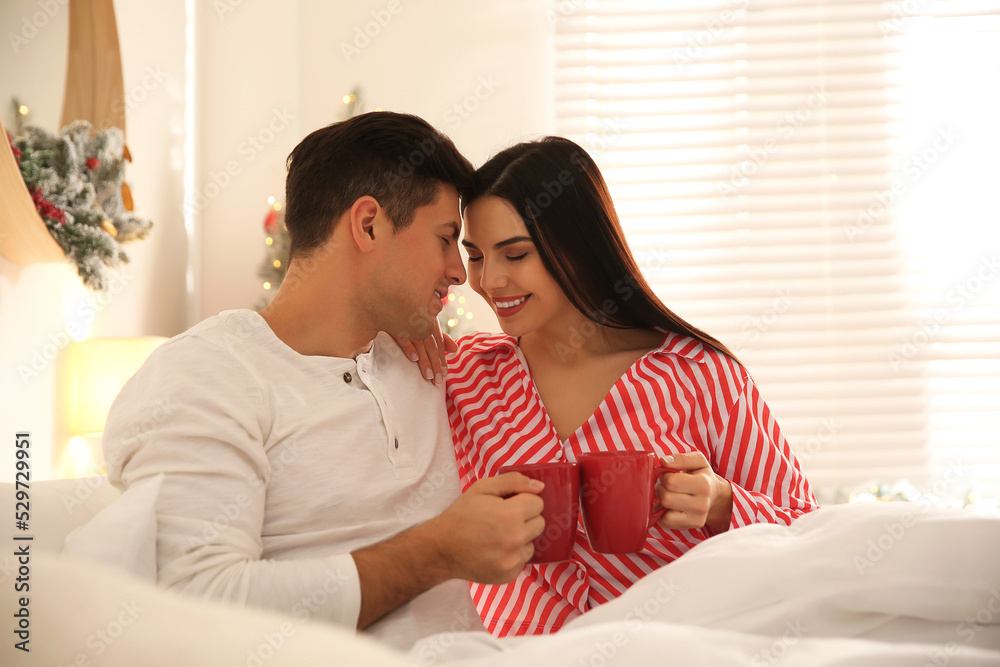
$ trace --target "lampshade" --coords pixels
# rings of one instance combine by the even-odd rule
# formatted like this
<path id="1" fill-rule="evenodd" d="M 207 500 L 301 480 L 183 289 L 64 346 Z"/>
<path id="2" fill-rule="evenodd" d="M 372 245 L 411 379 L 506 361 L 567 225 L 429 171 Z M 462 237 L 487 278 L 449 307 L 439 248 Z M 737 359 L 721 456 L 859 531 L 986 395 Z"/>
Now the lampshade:
<path id="1" fill-rule="evenodd" d="M 60 399 L 57 406 L 57 418 L 63 425 L 62 431 L 71 435 L 90 435 L 102 433 L 110 406 L 124 384 L 140 367 L 152 351 L 167 339 L 156 336 L 92 339 L 68 345 L 61 353 L 58 384 Z"/>

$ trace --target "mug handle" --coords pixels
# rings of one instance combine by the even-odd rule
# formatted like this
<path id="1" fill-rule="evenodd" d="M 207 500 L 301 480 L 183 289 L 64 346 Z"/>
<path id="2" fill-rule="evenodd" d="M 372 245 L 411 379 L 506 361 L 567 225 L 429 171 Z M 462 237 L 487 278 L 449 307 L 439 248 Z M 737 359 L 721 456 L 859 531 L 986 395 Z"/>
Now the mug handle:
<path id="1" fill-rule="evenodd" d="M 653 468 L 651 476 L 651 485 L 655 490 L 655 487 L 659 477 L 664 473 L 675 473 L 680 471 L 658 464 Z M 651 506 L 650 510 L 651 512 L 650 519 L 647 528 L 647 530 L 652 528 L 666 512 L 666 508 L 664 507 L 654 511 Z"/>

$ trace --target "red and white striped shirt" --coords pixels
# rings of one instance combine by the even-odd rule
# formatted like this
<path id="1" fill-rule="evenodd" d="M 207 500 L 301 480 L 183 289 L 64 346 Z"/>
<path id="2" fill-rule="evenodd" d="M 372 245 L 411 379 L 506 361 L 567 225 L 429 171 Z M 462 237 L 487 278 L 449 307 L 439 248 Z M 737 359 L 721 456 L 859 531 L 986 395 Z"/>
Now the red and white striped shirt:
<path id="1" fill-rule="evenodd" d="M 732 528 L 759 522 L 790 524 L 793 519 L 817 507 L 814 496 L 778 426 L 745 369 L 730 358 L 689 337 L 668 333 L 661 346 L 645 354 L 622 375 L 590 418 L 562 443 L 544 408 L 514 337 L 480 332 L 458 339 L 459 352 L 450 359 L 446 401 L 464 490 L 479 478 L 496 475 L 502 466 L 576 459 L 583 451 L 646 450 L 660 455 L 701 450 L 716 472 L 731 482 L 733 494 Z M 591 551 L 580 520 L 572 561 L 528 565 L 514 582 L 504 585 L 471 584 L 472 596 L 487 628 L 497 637 L 556 632 L 567 620 L 620 595 L 641 577 L 679 557 L 712 534 L 707 529 L 666 530 L 654 525 L 641 552 L 634 554 L 602 554 Z"/>

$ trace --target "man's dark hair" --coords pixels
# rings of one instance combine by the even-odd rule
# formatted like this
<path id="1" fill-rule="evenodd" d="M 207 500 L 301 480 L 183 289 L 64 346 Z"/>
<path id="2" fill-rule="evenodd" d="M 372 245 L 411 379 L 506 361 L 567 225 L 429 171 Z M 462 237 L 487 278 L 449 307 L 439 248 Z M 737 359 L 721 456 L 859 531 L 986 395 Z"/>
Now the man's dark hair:
<path id="1" fill-rule="evenodd" d="M 329 238 L 338 219 L 362 196 L 372 196 L 382 206 L 397 232 L 411 224 L 417 208 L 435 203 L 441 183 L 453 185 L 460 191 L 470 187 L 474 170 L 470 162 L 458 152 L 451 140 L 417 116 L 390 112 L 370 112 L 333 124 L 311 133 L 298 144 L 289 156 L 287 164 L 285 221 L 290 237 L 290 259 L 319 247 Z"/>

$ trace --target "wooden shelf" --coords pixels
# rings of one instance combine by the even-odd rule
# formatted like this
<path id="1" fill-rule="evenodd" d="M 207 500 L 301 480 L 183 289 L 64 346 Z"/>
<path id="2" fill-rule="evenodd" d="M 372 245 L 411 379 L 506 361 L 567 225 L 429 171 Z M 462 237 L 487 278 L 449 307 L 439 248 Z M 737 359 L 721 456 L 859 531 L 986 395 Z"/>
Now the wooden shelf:
<path id="1" fill-rule="evenodd" d="M 63 127 L 79 119 L 91 121 L 96 131 L 116 126 L 125 134 L 125 99 L 119 40 L 112 0 L 69 0 L 69 28 L 66 76 L 61 121 Z"/>
<path id="2" fill-rule="evenodd" d="M 10 146 L 4 135 L 0 152 L 0 254 L 10 260 L 19 264 L 27 264 L 45 262 L 60 262 L 66 260 L 65 254 L 49 231 L 44 221 L 39 215 L 29 192 L 21 176 L 20 170 Z M 0 130 L 5 131 L 0 120 Z"/>

